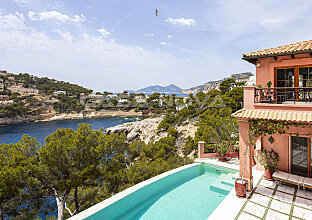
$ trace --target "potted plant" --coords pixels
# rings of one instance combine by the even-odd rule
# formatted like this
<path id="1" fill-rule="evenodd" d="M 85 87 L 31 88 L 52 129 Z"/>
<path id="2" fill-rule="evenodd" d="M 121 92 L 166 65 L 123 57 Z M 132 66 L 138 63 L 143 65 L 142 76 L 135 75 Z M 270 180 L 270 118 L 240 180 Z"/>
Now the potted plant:
<path id="1" fill-rule="evenodd" d="M 259 90 L 259 100 L 263 100 L 264 98 L 264 93 L 262 88 L 263 88 L 261 84 L 260 84 L 257 86 Z"/>
<path id="2" fill-rule="evenodd" d="M 270 88 L 271 88 L 272 84 L 272 82 L 270 81 L 267 82 L 267 87 Z"/>
<path id="3" fill-rule="evenodd" d="M 218 159 L 220 161 L 224 162 L 228 160 L 228 157 L 234 158 L 233 157 L 235 154 L 236 153 L 232 150 L 233 146 L 234 145 L 226 142 L 224 143 L 219 143 L 215 145 L 215 150 L 213 151 Z"/>
<path id="4" fill-rule="evenodd" d="M 272 176 L 273 174 L 277 169 L 279 159 L 278 158 L 278 154 L 272 150 L 265 150 L 263 149 L 259 151 L 257 157 L 256 155 L 257 162 L 258 162 L 263 166 L 265 170 L 264 174 L 264 178 L 268 180 L 272 180 L 273 179 Z"/>
<path id="5" fill-rule="evenodd" d="M 268 87 L 267 94 L 267 98 L 269 102 L 275 101 L 274 100 L 272 96 L 273 93 L 271 91 L 272 82 L 270 81 L 268 81 L 267 84 L 267 89 Z"/>

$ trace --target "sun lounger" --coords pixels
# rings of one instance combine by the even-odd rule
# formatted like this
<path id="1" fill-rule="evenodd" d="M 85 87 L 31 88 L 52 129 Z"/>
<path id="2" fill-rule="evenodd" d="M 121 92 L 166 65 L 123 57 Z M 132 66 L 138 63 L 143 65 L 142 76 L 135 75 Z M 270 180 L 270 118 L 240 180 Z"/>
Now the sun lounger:
<path id="1" fill-rule="evenodd" d="M 304 182 L 304 178 L 303 180 L 300 176 L 283 172 L 279 171 L 277 171 L 273 173 L 273 179 L 280 182 L 285 182 L 291 184 L 299 186 L 297 187 L 303 186 L 303 184 L 299 184 L 303 182 Z"/>
<path id="2" fill-rule="evenodd" d="M 304 188 L 308 188 L 312 189 L 312 178 L 306 178 L 308 177 L 304 178 L 304 182 L 303 186 Z"/>
<path id="3" fill-rule="evenodd" d="M 312 178 L 305 177 L 296 175 L 283 172 L 279 171 L 277 171 L 273 173 L 273 179 L 280 182 L 285 182 L 290 184 L 297 185 L 299 189 L 300 185 L 301 186 L 305 189 L 306 188 L 312 189 Z"/>
<path id="4" fill-rule="evenodd" d="M 300 184 L 298 185 L 304 187 L 304 183 L 305 177 L 301 176 L 300 176 L 298 184 Z"/>
<path id="5" fill-rule="evenodd" d="M 289 176 L 289 174 L 284 172 L 278 171 L 277 171 L 273 173 L 273 179 L 276 180 L 283 181 L 287 181 L 287 180 Z"/>
<path id="6" fill-rule="evenodd" d="M 288 181 L 288 182 L 292 184 L 300 186 L 299 185 L 299 180 L 300 176 L 292 174 L 289 174 Z"/>

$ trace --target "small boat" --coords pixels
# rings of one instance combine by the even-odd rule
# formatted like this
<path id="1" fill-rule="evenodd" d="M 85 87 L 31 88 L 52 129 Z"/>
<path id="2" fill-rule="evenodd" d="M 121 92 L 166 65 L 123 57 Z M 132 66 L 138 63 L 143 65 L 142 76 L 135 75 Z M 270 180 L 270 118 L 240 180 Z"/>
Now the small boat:
<path id="1" fill-rule="evenodd" d="M 131 122 L 135 121 L 139 121 L 142 119 L 138 118 L 124 118 L 125 121 L 131 121 Z"/>

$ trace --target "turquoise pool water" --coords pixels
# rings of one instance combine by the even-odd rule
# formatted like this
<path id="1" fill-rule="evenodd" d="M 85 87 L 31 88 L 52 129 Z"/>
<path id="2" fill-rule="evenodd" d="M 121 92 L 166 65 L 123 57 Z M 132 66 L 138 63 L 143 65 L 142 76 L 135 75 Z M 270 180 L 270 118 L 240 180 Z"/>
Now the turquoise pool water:
<path id="1" fill-rule="evenodd" d="M 135 219 L 146 219 L 150 220 L 169 219 L 207 219 L 210 215 L 222 201 L 227 194 L 232 190 L 238 171 L 217 166 L 205 164 L 199 164 L 194 166 L 187 168 L 172 174 L 143 187 L 127 196 L 106 207 L 87 218 L 96 220 L 103 219 L 122 219 L 126 220 Z"/>

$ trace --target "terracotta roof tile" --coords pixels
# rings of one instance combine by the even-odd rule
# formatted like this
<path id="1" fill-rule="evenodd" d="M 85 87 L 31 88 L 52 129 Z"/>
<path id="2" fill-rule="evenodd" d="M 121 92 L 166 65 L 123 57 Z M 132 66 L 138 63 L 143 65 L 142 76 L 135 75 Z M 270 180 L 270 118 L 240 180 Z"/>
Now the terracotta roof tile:
<path id="1" fill-rule="evenodd" d="M 261 120 L 262 119 L 272 120 L 279 121 L 303 122 L 306 122 L 311 123 L 312 121 L 312 112 L 295 112 L 287 111 L 289 112 L 283 111 L 284 112 L 278 111 L 258 110 L 248 110 L 242 109 L 232 114 L 232 117 L 238 118 L 251 119 Z"/>
<path id="2" fill-rule="evenodd" d="M 248 54 L 243 54 L 243 59 L 249 60 L 250 59 L 258 58 L 263 57 L 267 57 L 279 55 L 285 55 L 303 53 L 312 52 L 312 40 L 308 40 L 310 41 L 304 41 L 288 45 L 280 46 L 273 48 L 262 50 L 254 52 L 246 53 Z"/>

